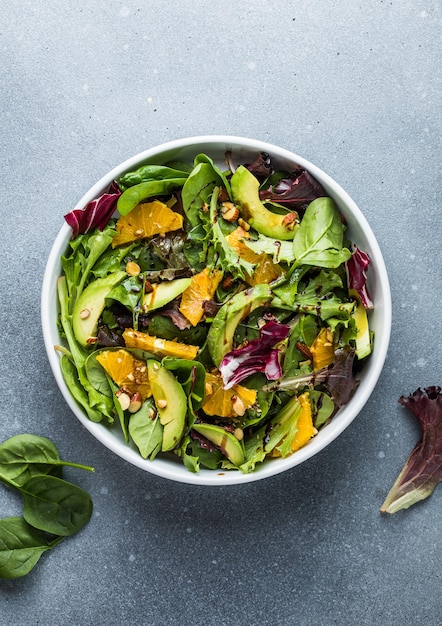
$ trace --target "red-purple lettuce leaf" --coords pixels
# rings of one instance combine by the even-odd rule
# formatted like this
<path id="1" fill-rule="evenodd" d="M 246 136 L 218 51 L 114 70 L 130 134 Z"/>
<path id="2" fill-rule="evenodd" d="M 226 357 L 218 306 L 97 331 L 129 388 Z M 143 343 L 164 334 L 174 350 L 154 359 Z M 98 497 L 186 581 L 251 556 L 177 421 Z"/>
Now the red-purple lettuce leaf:
<path id="1" fill-rule="evenodd" d="M 72 237 L 74 238 L 80 234 L 84 234 L 96 228 L 103 230 L 109 221 L 115 211 L 118 198 L 122 193 L 115 180 L 109 189 L 107 193 L 91 201 L 82 209 L 74 209 L 63 217 L 72 229 Z"/>
<path id="2" fill-rule="evenodd" d="M 277 185 L 266 190 L 260 191 L 260 200 L 273 201 L 282 204 L 287 204 L 306 205 L 318 197 L 323 197 L 327 195 L 325 191 L 318 181 L 307 171 L 303 170 L 297 177 L 281 179 Z"/>
<path id="3" fill-rule="evenodd" d="M 359 384 L 358 380 L 353 376 L 353 366 L 355 354 L 355 350 L 351 348 L 347 345 L 335 351 L 335 360 L 330 365 L 309 374 L 304 374 L 293 377 L 284 378 L 268 385 L 263 388 L 266 391 L 295 391 L 309 386 L 314 388 L 318 385 L 324 386 L 334 403 L 336 410 L 348 403 L 353 396 Z"/>
<path id="4" fill-rule="evenodd" d="M 442 479 L 442 399 L 441 388 L 436 385 L 422 389 L 418 388 L 413 394 L 401 397 L 398 402 L 411 411 L 418 420 L 422 430 L 422 437 L 410 454 L 404 466 L 381 507 L 381 512 L 394 513 L 402 509 L 406 509 L 431 495 L 437 485 Z"/>
<path id="5" fill-rule="evenodd" d="M 260 337 L 251 341 L 243 347 L 233 350 L 225 355 L 219 367 L 220 372 L 223 380 L 225 389 L 229 389 L 251 375 L 259 372 L 264 374 L 268 380 L 276 380 L 280 378 L 282 374 L 281 366 L 279 360 L 280 350 L 274 347 L 277 343 L 287 338 L 291 327 L 272 320 L 264 324 L 260 329 Z"/>
<path id="6" fill-rule="evenodd" d="M 349 289 L 353 289 L 357 291 L 364 307 L 368 309 L 373 308 L 373 303 L 367 288 L 367 275 L 366 271 L 370 262 L 370 258 L 367 253 L 354 246 L 354 252 L 350 258 L 346 263 L 348 282 Z"/>

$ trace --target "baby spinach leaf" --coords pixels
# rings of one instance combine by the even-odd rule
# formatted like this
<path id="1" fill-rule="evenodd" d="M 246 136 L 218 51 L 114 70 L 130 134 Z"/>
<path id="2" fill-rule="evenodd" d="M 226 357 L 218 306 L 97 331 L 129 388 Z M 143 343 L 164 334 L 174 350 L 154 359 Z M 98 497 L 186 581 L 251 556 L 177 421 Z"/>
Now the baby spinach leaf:
<path id="1" fill-rule="evenodd" d="M 69 466 L 87 470 L 93 471 L 93 468 L 86 466 L 61 460 L 57 449 L 51 440 L 36 435 L 26 434 L 20 434 L 12 437 L 0 444 L 0 480 L 5 478 L 9 481 L 13 481 L 19 487 L 23 486 L 26 482 L 36 475 L 49 474 L 59 467 L 64 466 Z"/>
<path id="2" fill-rule="evenodd" d="M 70 392 L 77 403 L 84 408 L 90 420 L 94 422 L 100 422 L 103 418 L 103 414 L 98 410 L 90 406 L 89 401 L 89 397 L 79 379 L 77 368 L 68 355 L 63 354 L 60 361 L 60 367 L 63 378 Z M 108 418 L 109 423 L 112 418 Z"/>
<path id="3" fill-rule="evenodd" d="M 155 415 L 152 420 L 152 410 L 154 410 L 154 404 L 152 400 L 148 399 L 143 404 L 140 410 L 130 416 L 129 423 L 129 432 L 132 439 L 138 448 L 142 457 L 145 459 L 153 460 L 161 449 L 163 434 L 163 427 L 160 422 L 158 413 L 155 410 Z"/>
<path id="4" fill-rule="evenodd" d="M 105 370 L 97 360 L 96 358 L 101 351 L 97 351 L 92 353 L 91 353 L 85 362 L 85 370 L 89 381 L 98 391 L 111 398 L 112 396 L 112 392 Z"/>
<path id="5" fill-rule="evenodd" d="M 61 541 L 62 537 L 57 537 L 50 540 L 46 534 L 28 524 L 23 517 L 11 517 L 0 520 L 0 578 L 7 579 L 13 579 L 21 577 L 29 573 L 37 563 L 43 553 L 51 549 Z"/>
<path id="6" fill-rule="evenodd" d="M 128 172 L 119 178 L 118 183 L 120 187 L 123 191 L 129 187 L 145 182 L 155 180 L 174 179 L 181 178 L 184 180 L 188 177 L 188 172 L 168 166 L 160 165 L 148 164 L 140 167 L 134 171 Z"/>
<path id="7" fill-rule="evenodd" d="M 149 180 L 127 188 L 118 199 L 117 205 L 117 209 L 121 216 L 125 216 L 141 202 L 150 198 L 158 196 L 169 195 L 175 190 L 181 188 L 186 179 L 182 178 L 172 178 L 160 180 Z"/>
<path id="8" fill-rule="evenodd" d="M 63 536 L 73 535 L 88 523 L 92 514 L 92 500 L 90 495 L 78 486 L 53 476 L 34 476 L 19 489 L 23 495 L 23 518 L 34 527 L 52 534 Z"/>
<path id="9" fill-rule="evenodd" d="M 351 257 L 351 253 L 347 248 L 343 248 L 343 239 L 344 229 L 338 209 L 331 198 L 321 197 L 311 202 L 307 208 L 293 240 L 293 250 L 296 265 L 304 264 L 330 268 L 336 268 Z"/>
<path id="10" fill-rule="evenodd" d="M 201 221 L 200 213 L 205 205 L 209 205 L 214 188 L 222 182 L 210 163 L 200 162 L 194 169 L 183 186 L 182 193 L 182 199 L 184 212 L 192 227 L 198 225 Z"/>

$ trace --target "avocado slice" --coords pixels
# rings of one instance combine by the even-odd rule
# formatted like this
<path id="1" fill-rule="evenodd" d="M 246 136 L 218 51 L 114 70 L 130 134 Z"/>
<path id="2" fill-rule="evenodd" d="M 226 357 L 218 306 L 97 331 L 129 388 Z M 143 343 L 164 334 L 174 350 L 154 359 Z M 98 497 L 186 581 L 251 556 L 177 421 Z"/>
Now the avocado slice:
<path id="1" fill-rule="evenodd" d="M 187 397 L 181 385 L 172 373 L 158 362 L 152 359 L 147 361 L 149 381 L 156 406 L 159 414 L 160 422 L 163 426 L 163 430 L 162 451 L 169 451 L 176 447 L 180 441 L 184 433 L 186 423 L 187 403 Z"/>
<path id="2" fill-rule="evenodd" d="M 295 214 L 278 215 L 268 210 L 261 201 L 259 197 L 259 182 L 255 176 L 245 167 L 241 165 L 235 171 L 231 179 L 231 185 L 233 201 L 238 207 L 243 218 L 257 231 L 269 237 L 282 240 L 289 240 L 293 239 L 296 231 L 297 224 L 294 220 Z"/>
<path id="3" fill-rule="evenodd" d="M 142 311 L 146 313 L 155 310 L 164 306 L 181 294 L 190 284 L 192 278 L 182 278 L 170 281 L 166 281 L 159 283 L 155 283 L 153 286 L 153 291 L 145 294 L 143 300 Z"/>
<path id="4" fill-rule="evenodd" d="M 193 425 L 193 429 L 218 447 L 221 451 L 234 465 L 239 466 L 244 462 L 244 453 L 242 445 L 239 441 L 233 434 L 218 426 L 211 424 L 205 424 L 199 423 Z"/>
<path id="5" fill-rule="evenodd" d="M 92 282 L 83 290 L 74 306 L 72 314 L 72 325 L 74 334 L 78 342 L 83 346 L 87 346 L 89 337 L 96 337 L 98 321 L 105 307 L 105 299 L 109 292 L 127 276 L 126 272 L 122 271 L 118 271 L 104 277 L 96 279 Z"/>
<path id="6" fill-rule="evenodd" d="M 210 355 L 216 366 L 219 366 L 223 358 L 232 348 L 233 337 L 238 324 L 255 309 L 264 305 L 272 299 L 272 292 L 268 284 L 259 284 L 249 289 L 241 292 L 235 295 L 220 308 L 212 322 L 207 337 L 207 343 Z"/>
<path id="7" fill-rule="evenodd" d="M 359 296 L 358 292 L 354 289 L 349 289 L 349 294 L 356 302 L 356 307 L 352 315 L 352 316 L 355 321 L 357 332 L 355 341 L 356 347 L 356 355 L 358 359 L 362 359 L 368 356 L 372 350 L 367 312 Z"/>

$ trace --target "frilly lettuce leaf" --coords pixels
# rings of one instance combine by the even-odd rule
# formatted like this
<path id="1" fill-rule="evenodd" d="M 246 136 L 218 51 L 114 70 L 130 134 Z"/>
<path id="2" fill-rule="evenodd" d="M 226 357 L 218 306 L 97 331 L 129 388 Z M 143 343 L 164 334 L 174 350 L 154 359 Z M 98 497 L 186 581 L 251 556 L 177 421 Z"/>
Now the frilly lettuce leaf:
<path id="1" fill-rule="evenodd" d="M 409 409 L 418 420 L 422 430 L 422 437 L 412 451 L 398 477 L 392 487 L 380 509 L 384 513 L 394 513 L 402 509 L 406 509 L 431 495 L 437 485 L 442 479 L 442 399 L 441 388 L 436 385 L 422 389 L 418 388 L 412 395 L 400 397 L 399 403 Z"/>

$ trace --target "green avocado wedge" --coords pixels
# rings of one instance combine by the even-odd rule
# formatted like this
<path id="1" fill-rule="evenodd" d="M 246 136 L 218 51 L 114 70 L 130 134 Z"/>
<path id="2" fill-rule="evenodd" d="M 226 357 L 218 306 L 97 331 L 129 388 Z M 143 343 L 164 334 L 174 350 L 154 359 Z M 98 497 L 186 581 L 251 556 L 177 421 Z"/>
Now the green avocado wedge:
<path id="1" fill-rule="evenodd" d="M 88 285 L 82 292 L 74 306 L 72 314 L 72 325 L 74 334 L 79 344 L 85 347 L 88 345 L 88 339 L 96 336 L 98 321 L 105 307 L 105 299 L 109 292 L 127 276 L 126 272 L 122 271 L 117 271 L 106 276 L 95 280 Z"/>
<path id="2" fill-rule="evenodd" d="M 231 185 L 233 201 L 238 207 L 243 218 L 258 232 L 272 238 L 283 240 L 291 240 L 294 238 L 298 223 L 294 220 L 295 214 L 276 214 L 267 209 L 261 201 L 259 197 L 259 182 L 255 176 L 245 167 L 241 165 L 236 170 L 231 179 Z"/>
<path id="3" fill-rule="evenodd" d="M 220 308 L 212 322 L 207 337 L 207 342 L 209 353 L 215 365 L 219 366 L 224 356 L 231 351 L 234 334 L 238 324 L 250 314 L 255 309 L 268 303 L 272 298 L 272 292 L 268 284 L 258 284 L 251 288 L 241 292 L 235 295 Z"/>
<path id="4" fill-rule="evenodd" d="M 155 283 L 151 292 L 145 294 L 143 299 L 142 310 L 144 312 L 149 312 L 161 308 L 173 300 L 178 296 L 183 293 L 190 284 L 192 278 L 181 278 L 170 281 L 166 281 L 159 283 Z"/>
<path id="5" fill-rule="evenodd" d="M 194 424 L 192 428 L 219 448 L 224 455 L 236 466 L 240 466 L 244 461 L 244 454 L 243 447 L 238 439 L 233 434 L 218 426 L 210 424 L 197 423 L 199 424 Z"/>
<path id="6" fill-rule="evenodd" d="M 148 360 L 148 376 L 153 396 L 160 418 L 160 422 L 164 427 L 163 431 L 162 450 L 164 452 L 174 449 L 178 444 L 183 436 L 186 424 L 187 402 L 187 398 L 183 388 L 172 373 L 158 362 L 154 360 Z"/>

